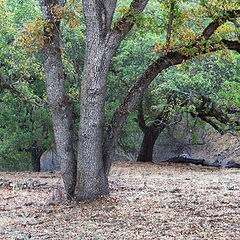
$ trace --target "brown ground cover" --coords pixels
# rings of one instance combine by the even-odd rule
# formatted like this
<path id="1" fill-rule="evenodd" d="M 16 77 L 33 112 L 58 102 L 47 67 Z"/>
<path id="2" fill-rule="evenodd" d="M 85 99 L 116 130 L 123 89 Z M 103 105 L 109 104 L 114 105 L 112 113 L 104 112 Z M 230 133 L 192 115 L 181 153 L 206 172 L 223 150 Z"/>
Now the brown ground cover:
<path id="1" fill-rule="evenodd" d="M 0 172 L 0 239 L 114 239 L 178 239 L 221 239 L 228 240 L 233 239 L 238 240 L 240 235 L 240 170 L 175 164 L 159 164 L 161 165 L 120 162 L 113 165 L 110 176 L 110 186 L 111 192 L 109 198 L 77 204 L 73 202 L 67 202 L 63 194 L 61 178 L 58 173 L 10 173 Z M 25 187 L 24 182 L 32 182 L 31 186 Z"/>

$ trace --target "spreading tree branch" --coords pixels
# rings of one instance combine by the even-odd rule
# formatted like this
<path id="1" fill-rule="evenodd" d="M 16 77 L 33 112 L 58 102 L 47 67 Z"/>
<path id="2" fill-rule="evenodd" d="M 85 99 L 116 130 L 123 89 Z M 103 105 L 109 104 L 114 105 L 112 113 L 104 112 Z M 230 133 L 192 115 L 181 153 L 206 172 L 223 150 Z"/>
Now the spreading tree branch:
<path id="1" fill-rule="evenodd" d="M 209 98 L 202 97 L 202 101 L 200 105 L 196 105 L 196 112 L 189 111 L 191 115 L 194 119 L 195 118 L 199 117 L 201 119 L 205 122 L 209 124 L 222 135 L 235 129 L 235 130 L 239 130 L 240 122 L 240 121 L 236 120 L 231 120 L 227 113 L 223 112 L 223 110 L 216 107 L 214 102 Z"/>
<path id="2" fill-rule="evenodd" d="M 220 26 L 226 22 L 231 18 L 236 17 L 240 15 L 240 10 L 235 10 L 233 11 L 229 11 L 220 19 L 215 20 L 208 25 L 203 32 L 201 36 L 197 39 L 195 43 L 188 46 L 187 45 L 187 49 L 191 49 L 195 47 L 199 47 L 198 48 L 198 52 L 192 55 L 186 54 L 182 51 L 177 50 L 169 52 L 165 55 L 160 57 L 154 62 L 148 66 L 148 67 L 136 82 L 125 98 L 120 106 L 116 110 L 108 127 L 106 134 L 106 138 L 104 146 L 104 156 L 106 163 L 107 172 L 111 164 L 109 162 L 114 154 L 112 149 L 114 149 L 117 143 L 117 139 L 120 134 L 122 127 L 130 113 L 135 107 L 138 103 L 145 91 L 149 85 L 157 76 L 161 72 L 171 66 L 180 64 L 184 61 L 193 58 L 199 54 L 205 54 L 207 50 L 204 50 L 197 45 L 201 45 L 203 40 L 207 41 L 214 33 L 218 28 Z M 213 48 L 210 50 L 213 52 L 219 49 Z M 237 51 L 239 49 L 233 49 Z"/>

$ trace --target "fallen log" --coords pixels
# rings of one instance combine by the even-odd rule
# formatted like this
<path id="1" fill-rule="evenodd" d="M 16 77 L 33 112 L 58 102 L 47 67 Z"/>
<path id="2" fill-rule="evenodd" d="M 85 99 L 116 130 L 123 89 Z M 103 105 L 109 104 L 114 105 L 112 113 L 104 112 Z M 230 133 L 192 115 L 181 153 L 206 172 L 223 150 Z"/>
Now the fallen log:
<path id="1" fill-rule="evenodd" d="M 187 158 L 182 156 L 178 156 L 176 157 L 170 158 L 162 162 L 180 163 L 191 164 L 199 165 L 203 165 L 205 161 L 204 159 L 199 159 Z"/>
<path id="2" fill-rule="evenodd" d="M 232 160 L 223 165 L 224 168 L 240 168 L 240 163 L 237 163 Z"/>
<path id="3" fill-rule="evenodd" d="M 204 159 L 196 159 L 188 157 L 181 156 L 177 156 L 177 157 L 170 158 L 162 162 L 178 163 L 189 164 L 198 165 L 214 167 L 234 168 L 240 168 L 240 164 L 233 161 L 230 161 L 224 164 L 222 164 L 217 160 L 212 163 L 209 162 Z"/>

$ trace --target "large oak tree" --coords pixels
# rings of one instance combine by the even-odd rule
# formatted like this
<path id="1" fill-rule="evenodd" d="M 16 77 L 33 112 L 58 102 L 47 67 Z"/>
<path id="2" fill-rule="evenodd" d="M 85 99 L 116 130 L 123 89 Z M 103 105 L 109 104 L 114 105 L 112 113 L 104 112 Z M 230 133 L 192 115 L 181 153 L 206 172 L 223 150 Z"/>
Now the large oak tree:
<path id="1" fill-rule="evenodd" d="M 232 10 L 213 20 L 205 29 L 202 34 L 184 49 L 196 49 L 191 55 L 188 51 L 173 49 L 165 54 L 160 56 L 157 60 L 150 64 L 144 73 L 139 78 L 113 116 L 112 120 L 104 134 L 104 114 L 106 86 L 110 62 L 119 46 L 122 41 L 133 27 L 136 21 L 136 16 L 143 12 L 149 0 L 133 0 L 130 5 L 128 10 L 121 19 L 113 24 L 113 17 L 116 10 L 117 0 L 83 0 L 82 4 L 86 27 L 86 45 L 84 66 L 80 100 L 81 104 L 79 129 L 78 150 L 76 156 L 73 143 L 73 125 L 68 96 L 67 96 L 65 88 L 62 59 L 61 60 L 60 27 L 61 19 L 57 17 L 53 9 L 56 7 L 64 7 L 65 0 L 39 0 L 43 15 L 43 19 L 47 22 L 44 33 L 44 38 L 43 55 L 47 94 L 49 107 L 51 111 L 57 151 L 59 157 L 61 162 L 61 171 L 66 191 L 69 197 L 78 201 L 93 199 L 99 196 L 108 194 L 108 175 L 115 149 L 122 127 L 128 116 L 141 98 L 148 86 L 161 71 L 173 65 L 181 64 L 184 60 L 188 60 L 198 54 L 207 52 L 205 45 L 209 39 L 219 27 L 231 18 L 232 19 L 239 15 L 239 10 Z M 239 42 L 234 42 L 226 40 L 223 43 L 231 49 L 239 51 Z M 218 48 L 212 47 L 209 51 L 216 51 Z"/>

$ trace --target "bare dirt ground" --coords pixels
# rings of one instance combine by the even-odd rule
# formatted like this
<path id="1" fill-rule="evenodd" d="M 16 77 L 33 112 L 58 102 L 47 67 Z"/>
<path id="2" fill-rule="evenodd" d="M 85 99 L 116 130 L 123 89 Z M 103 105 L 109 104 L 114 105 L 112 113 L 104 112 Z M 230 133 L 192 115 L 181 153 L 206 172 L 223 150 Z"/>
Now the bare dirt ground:
<path id="1" fill-rule="evenodd" d="M 0 172 L 0 239 L 111 239 L 164 239 L 174 239 L 178 240 L 185 239 L 209 239 L 240 240 L 240 170 L 175 164 L 161 164 L 161 165 L 120 162 L 113 165 L 110 176 L 110 197 L 90 202 L 80 203 L 66 202 L 63 193 L 61 180 L 58 173 L 8 173 Z"/>

